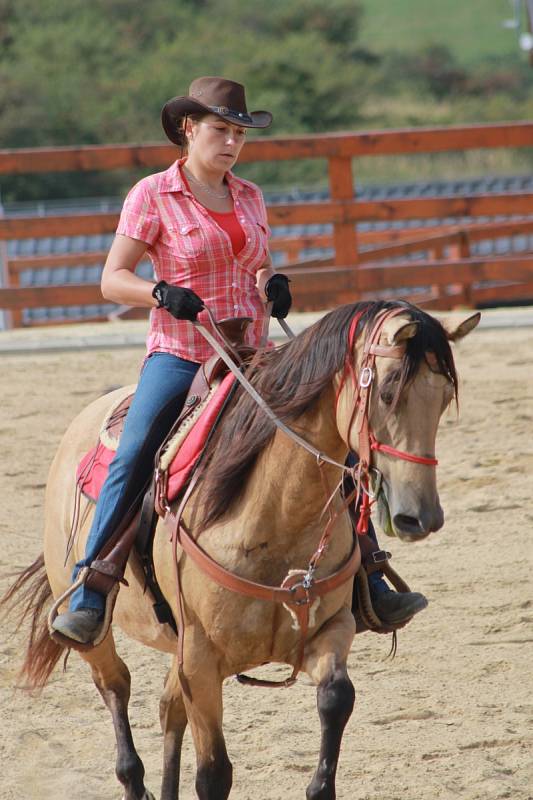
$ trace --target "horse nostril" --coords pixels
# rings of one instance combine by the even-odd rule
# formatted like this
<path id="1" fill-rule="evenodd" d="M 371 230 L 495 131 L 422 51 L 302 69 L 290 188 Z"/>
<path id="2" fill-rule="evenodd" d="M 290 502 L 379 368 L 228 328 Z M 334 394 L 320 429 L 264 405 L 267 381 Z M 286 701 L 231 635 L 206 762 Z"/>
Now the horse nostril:
<path id="1" fill-rule="evenodd" d="M 417 518 L 403 514 L 396 514 L 393 519 L 394 528 L 399 531 L 410 534 L 420 534 L 424 533 L 422 526 Z"/>

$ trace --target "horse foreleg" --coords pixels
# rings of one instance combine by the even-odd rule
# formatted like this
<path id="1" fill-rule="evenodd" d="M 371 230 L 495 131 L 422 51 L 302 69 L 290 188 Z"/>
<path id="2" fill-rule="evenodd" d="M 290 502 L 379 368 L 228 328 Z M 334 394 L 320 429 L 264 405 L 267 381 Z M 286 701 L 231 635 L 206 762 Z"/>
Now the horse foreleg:
<path id="1" fill-rule="evenodd" d="M 344 608 L 332 618 L 308 644 L 303 667 L 317 686 L 317 704 L 321 727 L 321 741 L 318 767 L 306 792 L 307 800 L 335 800 L 336 795 L 335 784 L 337 766 L 344 729 L 353 709 L 355 697 L 354 687 L 347 674 L 346 663 L 349 651 L 355 632 L 355 625 L 353 616 L 348 608 Z"/>
<path id="2" fill-rule="evenodd" d="M 128 716 L 131 680 L 129 670 L 116 651 L 111 632 L 98 647 L 81 654 L 91 667 L 93 680 L 112 716 L 117 746 L 116 775 L 124 787 L 124 800 L 152 800 L 152 796 L 144 787 L 144 766 L 135 749 Z"/>
<path id="3" fill-rule="evenodd" d="M 160 718 L 164 739 L 164 749 L 163 772 L 161 795 L 161 800 L 176 800 L 179 796 L 180 765 L 183 736 L 187 725 L 187 717 L 177 670 L 177 666 L 175 662 L 166 678 L 164 691 L 160 701 Z"/>
<path id="4" fill-rule="evenodd" d="M 217 667 L 217 656 L 203 632 L 199 629 L 185 637 L 185 642 L 190 641 L 191 645 L 185 653 L 185 672 L 187 676 L 191 697 L 183 696 L 188 720 L 190 724 L 197 758 L 196 790 L 199 800 L 225 800 L 229 795 L 232 784 L 232 766 L 227 753 L 222 728 L 223 705 L 222 700 L 222 680 Z"/>

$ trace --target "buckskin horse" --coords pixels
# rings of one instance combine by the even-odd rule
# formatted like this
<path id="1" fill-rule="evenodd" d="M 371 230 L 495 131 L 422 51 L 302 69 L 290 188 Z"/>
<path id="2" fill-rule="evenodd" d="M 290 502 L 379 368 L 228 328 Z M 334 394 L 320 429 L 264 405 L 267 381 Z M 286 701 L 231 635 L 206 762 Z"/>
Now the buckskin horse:
<path id="1" fill-rule="evenodd" d="M 273 661 L 292 666 L 294 675 L 301 668 L 316 685 L 321 738 L 318 766 L 307 788 L 307 800 L 335 799 L 335 779 L 342 734 L 354 706 L 354 690 L 345 666 L 356 628 L 351 608 L 353 576 L 360 563 L 358 543 L 339 491 L 335 494 L 349 450 L 361 456 L 356 480 L 366 497 L 376 496 L 381 528 L 405 541 L 420 540 L 444 525 L 436 483 L 435 439 L 441 414 L 457 396 L 457 377 L 449 341 L 460 339 L 477 325 L 479 313 L 453 327 L 404 302 L 378 302 L 346 305 L 336 309 L 287 344 L 266 352 L 251 382 L 273 413 L 301 439 L 295 441 L 276 425 L 244 390 L 239 389 L 208 447 L 208 465 L 182 513 L 172 506 L 166 520 L 159 520 L 154 543 L 155 570 L 164 595 L 182 626 L 180 644 L 168 625 L 158 625 L 144 591 L 144 578 L 134 554 L 126 570 L 127 585 L 120 587 L 113 620 L 127 635 L 173 656 L 160 703 L 164 758 L 161 800 L 174 800 L 178 795 L 181 744 L 186 725 L 190 724 L 197 757 L 196 790 L 200 800 L 224 800 L 230 793 L 233 771 L 225 747 L 222 724 L 222 683 L 225 678 Z M 3 601 L 31 620 L 31 633 L 22 670 L 29 686 L 43 687 L 62 654 L 62 647 L 50 639 L 45 617 L 46 608 L 68 588 L 73 564 L 82 555 L 91 514 L 88 508 L 66 564 L 65 555 L 74 507 L 76 465 L 95 441 L 103 421 L 117 402 L 116 392 L 94 401 L 68 428 L 52 464 L 46 491 L 44 555 L 22 572 Z M 133 745 L 128 716 L 130 673 L 117 654 L 111 629 L 100 644 L 80 654 L 90 667 L 93 679 L 112 715 L 117 741 L 116 775 L 124 787 L 124 800 L 147 800 L 153 797 L 144 784 L 144 767 Z M 170 554 L 169 529 L 180 527 L 175 537 L 176 568 Z"/>

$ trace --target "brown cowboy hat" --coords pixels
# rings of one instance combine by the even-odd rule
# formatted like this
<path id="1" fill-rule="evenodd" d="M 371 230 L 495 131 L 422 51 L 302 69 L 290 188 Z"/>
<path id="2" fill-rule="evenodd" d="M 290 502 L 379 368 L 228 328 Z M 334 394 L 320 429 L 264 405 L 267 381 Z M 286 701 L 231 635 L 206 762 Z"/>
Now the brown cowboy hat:
<path id="1" fill-rule="evenodd" d="M 272 123 L 272 116 L 270 112 L 264 111 L 247 112 L 244 86 L 236 82 L 219 77 L 213 77 L 207 76 L 198 78 L 191 83 L 188 96 L 182 96 L 174 97 L 165 104 L 162 110 L 162 124 L 168 138 L 177 145 L 182 143 L 180 123 L 184 116 L 199 113 L 211 113 L 235 125 L 252 128 L 266 128 Z"/>

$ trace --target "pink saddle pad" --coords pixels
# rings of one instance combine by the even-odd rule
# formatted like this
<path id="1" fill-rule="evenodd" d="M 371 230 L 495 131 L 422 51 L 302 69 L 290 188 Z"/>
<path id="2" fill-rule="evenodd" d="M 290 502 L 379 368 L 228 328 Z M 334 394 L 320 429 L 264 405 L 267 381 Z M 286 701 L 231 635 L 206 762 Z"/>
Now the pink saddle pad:
<path id="1" fill-rule="evenodd" d="M 230 372 L 223 380 L 202 412 L 181 446 L 170 465 L 168 472 L 168 488 L 167 493 L 169 502 L 174 501 L 184 486 L 205 444 L 206 440 L 235 380 L 234 376 Z M 78 465 L 76 477 L 77 485 L 86 496 L 96 502 L 103 484 L 107 477 L 109 466 L 115 455 L 115 451 L 105 446 L 100 440 L 81 460 Z"/>

